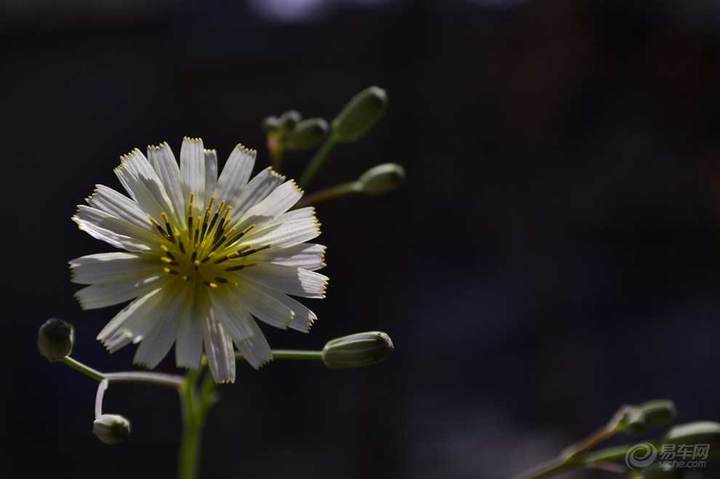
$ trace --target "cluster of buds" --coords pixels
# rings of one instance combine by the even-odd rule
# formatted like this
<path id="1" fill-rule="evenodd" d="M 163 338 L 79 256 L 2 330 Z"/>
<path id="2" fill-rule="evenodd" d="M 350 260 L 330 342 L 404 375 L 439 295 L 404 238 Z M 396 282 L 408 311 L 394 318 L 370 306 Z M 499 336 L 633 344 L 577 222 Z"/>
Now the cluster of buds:
<path id="1" fill-rule="evenodd" d="M 292 110 L 284 113 L 278 117 L 274 116 L 267 117 L 264 121 L 263 126 L 267 136 L 267 145 L 272 157 L 282 157 L 288 151 L 305 151 L 319 146 L 325 139 L 329 130 L 328 122 L 321 118 L 311 118 L 303 119 L 299 112 Z"/>
<path id="2" fill-rule="evenodd" d="M 124 442 L 129 438 L 131 431 L 130 423 L 123 415 L 103 413 L 103 399 L 111 381 L 149 383 L 177 388 L 183 384 L 183 378 L 160 373 L 133 372 L 117 373 L 102 373 L 91 368 L 70 357 L 73 348 L 75 335 L 73 326 L 61 319 L 51 318 L 39 328 L 37 341 L 39 352 L 51 362 L 62 362 L 76 370 L 98 381 L 95 405 L 95 417 L 92 427 L 93 434 L 104 444 L 115 445 Z M 395 350 L 392 341 L 386 333 L 374 331 L 353 334 L 328 341 L 321 351 L 285 351 L 285 360 L 298 354 L 320 361 L 328 368 L 335 369 L 358 368 L 372 366 L 382 362 Z M 282 356 L 282 352 L 273 352 L 278 356 Z"/>

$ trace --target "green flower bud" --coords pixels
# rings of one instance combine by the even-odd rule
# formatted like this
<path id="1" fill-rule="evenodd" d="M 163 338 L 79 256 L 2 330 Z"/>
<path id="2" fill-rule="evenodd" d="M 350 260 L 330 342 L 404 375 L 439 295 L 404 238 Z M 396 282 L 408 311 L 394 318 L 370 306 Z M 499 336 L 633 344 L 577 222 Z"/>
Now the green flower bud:
<path id="1" fill-rule="evenodd" d="M 58 318 L 51 318 L 44 323 L 39 329 L 37 343 L 40 354 L 50 361 L 53 362 L 61 361 L 72 352 L 74 341 L 74 329 L 72 325 Z"/>
<path id="2" fill-rule="evenodd" d="M 266 133 L 270 133 L 275 131 L 279 129 L 280 125 L 280 119 L 274 116 L 269 116 L 264 119 L 262 125 L 263 129 Z"/>
<path id="3" fill-rule="evenodd" d="M 708 421 L 702 421 L 678 425 L 670 429 L 665 435 L 664 442 L 670 443 L 681 444 L 716 443 L 720 442 L 720 423 Z"/>
<path id="4" fill-rule="evenodd" d="M 285 145 L 288 150 L 302 151 L 313 148 L 321 144 L 327 135 L 329 128 L 327 121 L 321 118 L 311 118 L 299 122 L 292 131 L 288 132 L 285 141 Z"/>
<path id="5" fill-rule="evenodd" d="M 650 428 L 666 426 L 673 421 L 676 415 L 676 409 L 674 403 L 669 400 L 654 400 L 635 406 L 628 407 L 624 419 L 628 432 L 635 433 L 642 432 Z"/>
<path id="6" fill-rule="evenodd" d="M 302 117 L 300 113 L 294 110 L 290 110 L 282 114 L 279 119 L 279 126 L 286 131 L 290 131 L 294 129 L 299 122 L 301 121 Z"/>
<path id="7" fill-rule="evenodd" d="M 358 368 L 378 364 L 386 359 L 393 352 L 394 347 L 390 337 L 385 332 L 362 332 L 334 339 L 328 342 L 322 350 L 322 359 L 327 368 Z"/>
<path id="8" fill-rule="evenodd" d="M 375 166 L 364 173 L 358 180 L 362 192 L 371 195 L 377 195 L 386 193 L 396 189 L 405 181 L 405 171 L 403 167 L 397 164 L 392 163 L 388 163 Z"/>
<path id="9" fill-rule="evenodd" d="M 387 107 L 388 101 L 386 92 L 381 88 L 374 86 L 366 89 L 354 96 L 332 122 L 334 140 L 340 143 L 348 143 L 356 141 L 366 134 L 379 120 L 383 115 Z"/>
<path id="10" fill-rule="evenodd" d="M 128 438 L 131 432 L 130 422 L 122 416 L 113 414 L 103 414 L 93 422 L 93 434 L 102 442 L 109 445 L 113 445 L 125 442 Z"/>

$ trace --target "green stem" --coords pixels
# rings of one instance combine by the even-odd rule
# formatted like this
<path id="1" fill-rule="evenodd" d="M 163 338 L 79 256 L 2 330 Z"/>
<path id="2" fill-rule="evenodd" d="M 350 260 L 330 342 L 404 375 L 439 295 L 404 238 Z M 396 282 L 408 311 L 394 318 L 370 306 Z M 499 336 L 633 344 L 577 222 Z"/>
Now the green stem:
<path id="1" fill-rule="evenodd" d="M 515 479 L 545 479 L 557 476 L 566 472 L 586 467 L 591 467 L 624 459 L 631 445 L 623 445 L 604 449 L 582 455 L 575 455 L 564 458 L 558 458 L 520 475 Z"/>
<path id="2" fill-rule="evenodd" d="M 328 158 L 330 153 L 336 144 L 336 142 L 333 134 L 331 133 L 327 138 L 321 147 L 316 153 L 309 164 L 306 168 L 299 182 L 301 188 L 306 189 L 309 185 Z"/>
<path id="3" fill-rule="evenodd" d="M 187 375 L 180 389 L 180 397 L 183 427 L 179 456 L 178 479 L 197 479 L 199 470 L 199 459 L 201 440 L 202 427 L 204 422 L 204 412 L 202 409 L 196 389 L 196 385 L 199 374 L 198 370 L 190 370 Z"/>
<path id="4" fill-rule="evenodd" d="M 68 356 L 63 359 L 63 363 L 75 370 L 88 377 L 94 380 L 99 382 L 105 379 L 105 375 L 102 373 Z"/>
<path id="5" fill-rule="evenodd" d="M 322 352 L 320 351 L 287 350 L 273 350 L 273 359 L 278 360 L 312 360 L 322 361 Z"/>
<path id="6" fill-rule="evenodd" d="M 362 185 L 358 182 L 354 181 L 334 186 L 311 194 L 303 198 L 298 205 L 298 208 L 317 204 L 326 201 L 348 195 L 362 192 Z"/>

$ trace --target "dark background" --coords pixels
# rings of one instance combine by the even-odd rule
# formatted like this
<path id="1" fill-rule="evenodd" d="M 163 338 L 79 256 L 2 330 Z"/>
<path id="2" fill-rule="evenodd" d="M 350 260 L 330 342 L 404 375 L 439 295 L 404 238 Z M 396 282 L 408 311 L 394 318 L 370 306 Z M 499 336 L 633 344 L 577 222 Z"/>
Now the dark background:
<path id="1" fill-rule="evenodd" d="M 0 462 L 4 477 L 114 478 L 174 477 L 180 412 L 174 393 L 142 386 L 115 386 L 108 391 L 105 410 L 126 415 L 134 422 L 131 442 L 117 447 L 102 446 L 91 433 L 95 383 L 58 364 L 48 364 L 35 350 L 36 328 L 49 316 L 61 316 L 77 325 L 76 357 L 106 371 L 128 369 L 134 348 L 109 356 L 93 338 L 115 310 L 82 312 L 72 297 L 66 260 L 110 248 L 78 231 L 69 216 L 97 182 L 119 187 L 111 171 L 121 153 L 166 139 L 176 149 L 183 135 L 201 136 L 225 158 L 237 141 L 261 149 L 259 165 L 267 163 L 261 119 L 291 108 L 330 119 L 353 93 L 374 83 L 387 89 L 392 104 L 384 121 L 358 144 L 338 148 L 315 186 L 326 186 L 352 179 L 374 164 L 393 161 L 406 166 L 409 183 L 398 192 L 382 198 L 354 197 L 319 207 L 331 286 L 328 299 L 312 303 L 320 319 L 310 335 L 266 330 L 274 347 L 319 348 L 328 338 L 363 330 L 387 330 L 397 345 L 393 358 L 376 368 L 332 372 L 312 363 L 275 363 L 258 372 L 241 366 L 236 385 L 222 388 L 223 400 L 208 419 L 202 469 L 205 478 L 503 478 L 550 458 L 569 443 L 603 423 L 619 405 L 664 397 L 676 400 L 682 421 L 720 418 L 717 338 L 720 333 L 720 101 L 720 5 L 717 1 L 347 0 L 278 0 L 185 2 L 0 0 L 3 266 L 2 391 L 0 398 Z M 307 155 L 290 158 L 290 173 L 298 174 Z M 172 359 L 159 369 L 173 371 Z"/>

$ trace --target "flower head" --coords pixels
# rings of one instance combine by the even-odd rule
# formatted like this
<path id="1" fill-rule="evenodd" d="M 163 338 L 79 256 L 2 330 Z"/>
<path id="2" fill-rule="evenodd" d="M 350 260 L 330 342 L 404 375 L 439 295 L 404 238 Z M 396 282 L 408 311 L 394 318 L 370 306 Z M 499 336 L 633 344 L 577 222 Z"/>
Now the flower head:
<path id="1" fill-rule="evenodd" d="M 214 379 L 219 382 L 234 382 L 236 349 L 255 369 L 272 359 L 272 352 L 255 319 L 279 328 L 307 332 L 317 316 L 292 296 L 323 298 L 328 278 L 316 271 L 324 266 L 324 245 L 306 243 L 321 234 L 313 207 L 291 210 L 303 194 L 297 185 L 267 167 L 249 181 L 257 153 L 239 145 L 232 152 L 219 176 L 215 150 L 205 150 L 201 139 L 184 138 L 178 164 L 168 144 L 148 147 L 147 159 L 137 148 L 123 157 L 115 172 L 129 197 L 100 184 L 84 205 L 79 205 L 73 220 L 88 234 L 126 251 L 83 256 L 70 262 L 74 282 L 89 285 L 75 293 L 83 309 L 99 308 L 132 301 L 101 330 L 97 338 L 112 352 L 132 343 L 139 343 L 134 362 L 153 369 L 174 345 L 178 367 L 197 368 L 204 350 Z"/>

